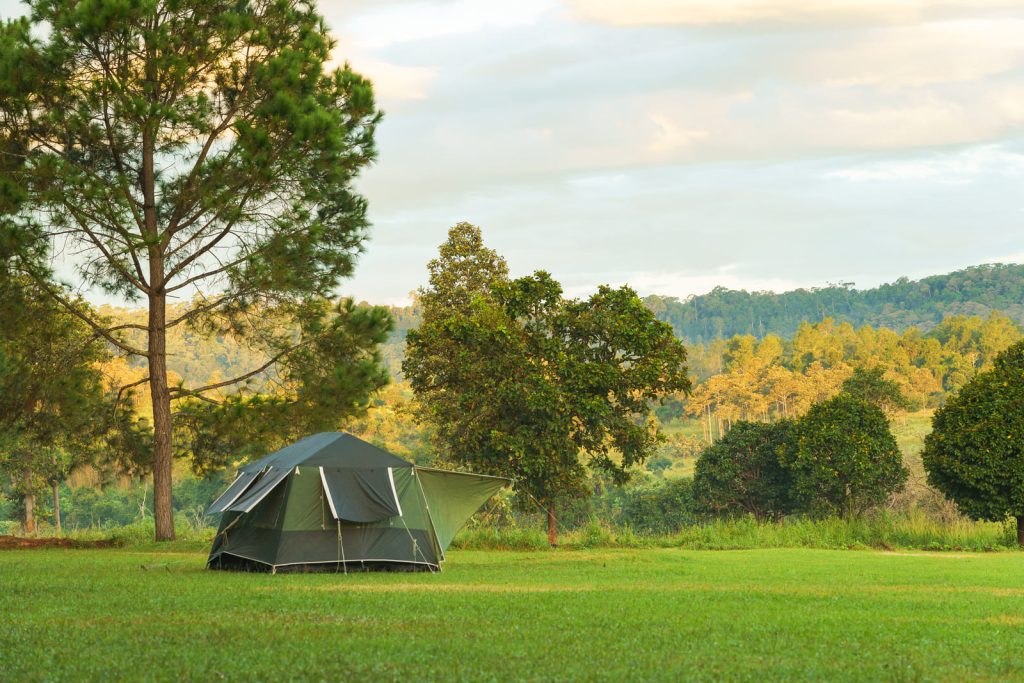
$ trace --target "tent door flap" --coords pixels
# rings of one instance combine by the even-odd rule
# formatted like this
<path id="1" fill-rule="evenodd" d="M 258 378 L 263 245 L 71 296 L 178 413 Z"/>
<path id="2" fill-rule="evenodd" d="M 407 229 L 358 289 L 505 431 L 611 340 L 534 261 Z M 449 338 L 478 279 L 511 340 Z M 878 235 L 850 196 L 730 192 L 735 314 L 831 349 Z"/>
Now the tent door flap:
<path id="1" fill-rule="evenodd" d="M 319 470 L 325 496 L 334 519 L 357 523 L 365 523 L 374 522 L 403 515 L 394 484 L 392 468 L 364 469 L 348 469 L 319 467 Z"/>

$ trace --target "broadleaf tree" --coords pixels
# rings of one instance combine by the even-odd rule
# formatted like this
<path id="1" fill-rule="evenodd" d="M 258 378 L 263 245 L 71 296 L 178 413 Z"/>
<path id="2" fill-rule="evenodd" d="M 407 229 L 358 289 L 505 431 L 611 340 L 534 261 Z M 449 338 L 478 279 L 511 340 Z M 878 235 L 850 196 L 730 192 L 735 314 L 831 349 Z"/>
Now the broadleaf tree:
<path id="1" fill-rule="evenodd" d="M 880 407 L 851 394 L 841 393 L 834 397 L 815 405 L 797 421 L 782 455 L 782 463 L 791 472 L 795 502 L 800 508 L 815 513 L 839 514 L 850 518 L 885 502 L 888 496 L 902 488 L 909 475 L 902 462 L 902 456 L 885 415 Z"/>
<path id="2" fill-rule="evenodd" d="M 783 451 L 789 446 L 794 430 L 794 421 L 781 420 L 774 423 L 737 422 L 719 441 L 707 447 L 696 462 L 694 476 L 694 496 L 697 504 L 704 512 L 712 514 L 749 514 L 760 520 L 778 519 L 794 510 L 792 473 L 781 462 Z"/>
<path id="3" fill-rule="evenodd" d="M 35 531 L 37 496 L 46 488 L 52 493 L 56 528 L 60 530 L 59 486 L 73 469 L 86 463 L 120 471 L 120 462 L 132 458 L 145 430 L 127 406 L 119 406 L 99 366 L 111 355 L 108 349 L 82 321 L 57 304 L 32 281 L 13 275 L 0 265 L 0 447 L 0 469 L 7 477 L 9 490 L 20 500 L 24 531 Z"/>
<path id="4" fill-rule="evenodd" d="M 963 386 L 933 417 L 932 432 L 926 436 L 922 458 L 929 483 L 954 501 L 963 512 L 972 518 L 999 521 L 1012 517 L 1016 519 L 1018 544 L 1024 548 L 1024 342 L 1018 342 L 996 356 L 992 369 L 977 375 Z"/>
<path id="5" fill-rule="evenodd" d="M 417 396 L 420 417 L 432 425 L 438 441 L 451 461 L 485 472 L 513 477 L 516 490 L 539 501 L 547 509 L 549 541 L 556 543 L 557 505 L 570 497 L 586 495 L 587 468 L 607 474 L 620 483 L 652 453 L 661 436 L 648 425 L 652 404 L 669 393 L 689 391 L 685 350 L 667 324 L 659 322 L 630 288 L 601 287 L 588 299 L 566 300 L 560 285 L 544 272 L 510 281 L 505 260 L 483 245 L 478 227 L 463 223 L 453 227 L 437 258 L 429 264 L 430 285 L 419 293 L 424 322 L 407 336 L 407 353 L 403 369 Z"/>
<path id="6" fill-rule="evenodd" d="M 379 117 L 370 83 L 347 66 L 330 67 L 334 41 L 311 0 L 29 0 L 29 16 L 4 22 L 0 39 L 0 209 L 5 242 L 29 251 L 53 244 L 74 252 L 79 286 L 103 290 L 149 310 L 146 324 L 108 324 L 49 282 L 50 273 L 26 257 L 19 267 L 116 350 L 145 361 L 153 411 L 154 447 L 152 457 L 156 538 L 174 537 L 171 497 L 173 430 L 172 400 L 199 399 L 266 370 L 315 338 L 336 335 L 349 318 L 323 314 L 318 305 L 352 269 L 367 231 L 366 201 L 352 189 L 353 178 L 375 158 L 374 133 Z M 173 326 L 212 322 L 264 349 L 267 363 L 237 377 L 202 387 L 169 385 L 166 331 Z M 279 319 L 297 317 L 319 331 L 298 338 Z M 187 313 L 168 319 L 167 302 L 179 299 L 195 301 Z M 124 333 L 133 330 L 145 333 L 145 344 L 130 343 Z"/>

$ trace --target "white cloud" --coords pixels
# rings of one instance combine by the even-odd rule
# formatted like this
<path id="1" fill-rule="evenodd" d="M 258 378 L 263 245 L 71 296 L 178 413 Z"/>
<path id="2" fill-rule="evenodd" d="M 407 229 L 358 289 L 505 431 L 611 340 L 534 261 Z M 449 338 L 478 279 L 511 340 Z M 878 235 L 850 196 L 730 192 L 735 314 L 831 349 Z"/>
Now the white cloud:
<path id="1" fill-rule="evenodd" d="M 709 131 L 685 128 L 663 114 L 657 113 L 650 116 L 650 121 L 655 125 L 655 132 L 653 140 L 648 144 L 647 148 L 656 154 L 663 154 L 675 152 L 681 149 L 689 148 L 696 142 L 708 137 Z"/>
<path id="2" fill-rule="evenodd" d="M 402 66 L 368 58 L 356 58 L 351 61 L 353 69 L 371 79 L 376 95 L 386 106 L 388 102 L 404 100 L 418 100 L 426 98 L 431 85 L 437 77 L 439 69 L 435 66 Z"/>
<path id="3" fill-rule="evenodd" d="M 656 294 L 684 299 L 692 295 L 705 294 L 718 287 L 751 291 L 768 291 L 781 292 L 811 285 L 796 280 L 779 277 L 762 277 L 741 273 L 738 264 L 727 265 L 702 272 L 688 271 L 643 271 L 614 276 L 612 286 L 629 285 L 642 296 Z M 595 291 L 598 285 L 607 281 L 607 275 L 593 274 L 592 282 L 578 283 L 566 288 L 568 294 L 575 297 L 584 296 Z"/>
<path id="4" fill-rule="evenodd" d="M 1014 0 L 713 0 L 632 0 L 626 3 L 619 0 L 566 0 L 571 10 L 587 20 L 618 26 L 641 25 L 687 25 L 696 26 L 724 24 L 776 23 L 793 25 L 827 23 L 901 23 L 918 21 L 933 12 L 975 12 L 994 9 L 1019 8 L 1019 3 Z"/>
<path id="5" fill-rule="evenodd" d="M 834 43 L 794 57 L 788 65 L 795 76 L 837 88 L 873 86 L 887 89 L 904 88 L 918 88 L 935 84 L 975 81 L 987 77 L 1008 72 L 1024 65 L 1024 20 L 1005 19 L 1000 21 L 976 20 L 940 22 L 866 30 L 850 36 L 841 43 Z"/>
<path id="6" fill-rule="evenodd" d="M 389 6 L 354 16 L 346 23 L 345 32 L 357 37 L 360 48 L 379 49 L 403 43 L 428 40 L 505 29 L 533 24 L 552 9 L 554 0 L 521 0 L 505 3 L 498 9 L 491 0 L 456 0 L 444 3 L 420 1 Z M 467 59 L 474 59 L 473 55 L 467 55 Z"/>
<path id="7" fill-rule="evenodd" d="M 873 182 L 934 181 L 942 183 L 957 184 L 971 182 L 979 178 L 990 178 L 994 175 L 1005 176 L 1024 176 L 1024 154 L 1007 151 L 995 146 L 985 146 L 965 150 L 959 153 L 912 160 L 896 160 L 867 163 L 831 171 L 824 177 L 856 182 Z"/>

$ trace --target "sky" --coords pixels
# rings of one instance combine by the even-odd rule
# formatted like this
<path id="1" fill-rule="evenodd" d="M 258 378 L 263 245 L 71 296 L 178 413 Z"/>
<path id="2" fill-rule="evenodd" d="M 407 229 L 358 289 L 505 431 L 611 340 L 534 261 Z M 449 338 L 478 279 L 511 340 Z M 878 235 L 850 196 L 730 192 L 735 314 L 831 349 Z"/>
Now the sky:
<path id="1" fill-rule="evenodd" d="M 376 303 L 401 304 L 426 280 L 426 266 L 452 224 L 465 220 L 481 226 L 486 242 L 506 257 L 514 275 L 548 269 L 572 295 L 584 295 L 600 284 L 629 284 L 642 293 L 684 297 L 720 286 L 775 291 L 845 281 L 864 288 L 905 276 L 918 277 L 987 262 L 1024 262 L 1024 4 L 1017 0 L 359 0 L 319 4 L 339 43 L 334 57 L 373 79 L 385 118 L 378 132 L 379 161 L 359 179 L 375 227 L 354 275 L 339 292 Z M 21 12 L 16 2 L 0 0 L 0 16 Z"/>

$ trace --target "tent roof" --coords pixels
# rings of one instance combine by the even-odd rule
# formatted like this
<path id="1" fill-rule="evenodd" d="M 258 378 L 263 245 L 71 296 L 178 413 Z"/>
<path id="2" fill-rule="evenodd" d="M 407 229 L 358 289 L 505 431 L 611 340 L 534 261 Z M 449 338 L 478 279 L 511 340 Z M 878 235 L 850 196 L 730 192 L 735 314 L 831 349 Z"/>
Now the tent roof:
<path id="1" fill-rule="evenodd" d="M 372 445 L 350 434 L 341 432 L 324 432 L 307 437 L 242 468 L 240 472 L 257 472 L 269 466 L 284 469 L 289 469 L 299 465 L 324 466 L 339 468 L 365 469 L 386 468 L 411 468 L 413 464 Z"/>

